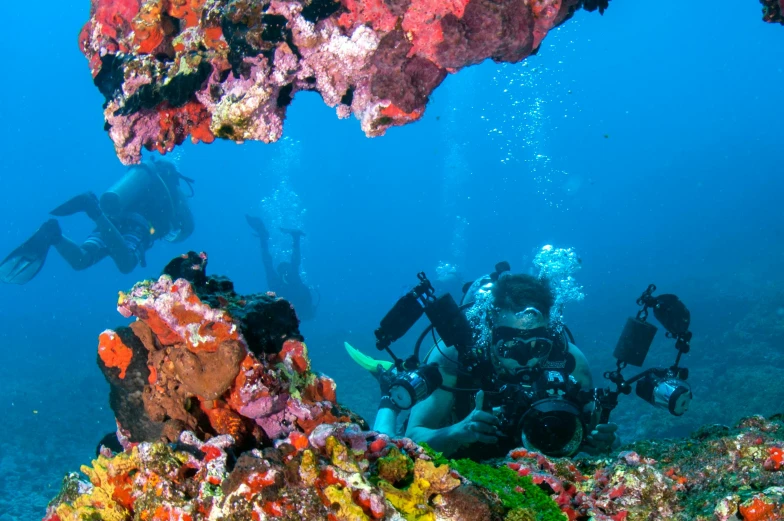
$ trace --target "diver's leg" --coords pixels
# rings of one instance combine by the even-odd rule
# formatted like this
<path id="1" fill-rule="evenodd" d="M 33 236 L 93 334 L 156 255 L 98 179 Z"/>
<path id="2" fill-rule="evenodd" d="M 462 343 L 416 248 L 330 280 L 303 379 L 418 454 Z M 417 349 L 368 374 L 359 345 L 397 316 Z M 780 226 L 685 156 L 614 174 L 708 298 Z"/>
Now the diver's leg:
<path id="1" fill-rule="evenodd" d="M 107 218 L 101 209 L 96 195 L 90 191 L 72 198 L 50 212 L 53 215 L 60 216 L 71 215 L 79 212 L 83 212 L 96 223 L 100 237 L 108 250 L 109 255 L 122 273 L 128 273 L 134 269 L 138 261 L 134 251 L 127 245 L 122 235 L 112 222 Z M 70 255 L 76 255 L 75 251 L 66 246 L 65 250 Z"/>
<path id="2" fill-rule="evenodd" d="M 292 236 L 292 250 L 291 263 L 295 273 L 299 273 L 301 262 L 301 239 L 304 234 L 302 231 L 295 229 L 281 228 L 281 231 Z"/>
<path id="3" fill-rule="evenodd" d="M 301 263 L 301 234 L 292 234 L 292 250 L 291 263 L 295 272 L 299 274 Z"/>
<path id="4" fill-rule="evenodd" d="M 281 280 L 274 268 L 272 256 L 269 247 L 269 234 L 263 222 L 258 217 L 246 215 L 246 220 L 250 226 L 255 232 L 260 241 L 262 256 L 262 261 L 268 286 L 273 291 L 279 290 L 281 285 Z"/>
<path id="5" fill-rule="evenodd" d="M 269 247 L 269 236 L 260 238 L 260 242 L 262 254 L 262 260 L 268 285 L 272 291 L 276 291 L 280 289 L 280 279 L 274 268 L 273 259 Z"/>
<path id="6" fill-rule="evenodd" d="M 108 249 L 109 255 L 112 258 L 120 272 L 126 274 L 131 272 L 136 266 L 138 262 L 138 258 L 133 250 L 129 248 L 123 236 L 111 221 L 102 213 L 93 219 L 97 226 L 99 232 Z"/>
<path id="7" fill-rule="evenodd" d="M 74 270 L 80 271 L 90 267 L 95 264 L 106 255 L 97 255 L 97 250 L 93 248 L 80 246 L 67 237 L 63 236 L 54 246 L 58 252 Z"/>

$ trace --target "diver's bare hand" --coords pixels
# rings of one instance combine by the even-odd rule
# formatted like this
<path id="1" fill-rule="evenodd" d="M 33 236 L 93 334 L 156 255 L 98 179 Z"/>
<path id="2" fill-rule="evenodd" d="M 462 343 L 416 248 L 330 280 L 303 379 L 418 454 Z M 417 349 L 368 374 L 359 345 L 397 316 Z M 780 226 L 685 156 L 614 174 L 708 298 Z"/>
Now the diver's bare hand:
<path id="1" fill-rule="evenodd" d="M 476 405 L 474 410 L 464 419 L 452 427 L 452 435 L 457 444 L 464 445 L 475 443 L 497 443 L 500 435 L 498 429 L 499 421 L 496 416 L 483 410 L 484 395 L 483 391 L 479 391 L 476 396 Z"/>

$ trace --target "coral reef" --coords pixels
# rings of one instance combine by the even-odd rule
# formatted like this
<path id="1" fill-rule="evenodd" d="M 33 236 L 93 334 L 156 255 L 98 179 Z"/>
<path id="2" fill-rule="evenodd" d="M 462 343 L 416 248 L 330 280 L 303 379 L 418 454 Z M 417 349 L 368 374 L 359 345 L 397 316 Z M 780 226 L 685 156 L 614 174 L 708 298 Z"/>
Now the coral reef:
<path id="1" fill-rule="evenodd" d="M 370 430 L 362 419 L 337 404 L 335 383 L 328 377 L 313 372 L 292 306 L 273 294 L 237 296 L 229 279 L 206 275 L 207 255 L 192 252 L 170 261 L 159 280 L 137 283 L 128 293 L 119 293 L 118 312 L 137 319 L 128 327 L 104 331 L 99 337 L 98 364 L 111 387 L 110 402 L 117 418 L 117 436 L 125 451 L 114 455 L 106 446 L 90 466 L 82 467 L 86 482 L 69 473 L 59 496 L 50 504 L 46 518 L 51 521 L 98 519 L 117 521 L 128 519 L 290 519 L 371 520 L 503 519 L 508 509 L 497 496 L 433 457 L 408 439 L 394 440 Z M 558 512 L 556 505 L 541 492 L 536 501 Z M 517 511 L 530 506 L 526 497 L 518 493 Z"/>
<path id="2" fill-rule="evenodd" d="M 166 153 L 189 137 L 194 142 L 211 143 L 215 138 L 274 142 L 281 137 L 287 108 L 298 91 L 316 90 L 340 118 L 355 114 L 367 136 L 382 136 L 389 127 L 419 120 L 430 95 L 448 74 L 486 59 L 515 63 L 536 52 L 547 32 L 572 16 L 579 7 L 603 12 L 609 0 L 460 0 L 449 2 L 430 0 L 193 0 L 92 0 L 90 18 L 80 33 L 80 48 L 87 58 L 96 86 L 105 97 L 104 114 L 106 126 L 120 160 L 125 164 L 139 162 L 142 148 Z"/>
<path id="3" fill-rule="evenodd" d="M 760 0 L 763 5 L 763 20 L 766 22 L 784 24 L 784 0 Z"/>
<path id="4" fill-rule="evenodd" d="M 709 426 L 697 431 L 688 439 L 639 442 L 627 447 L 614 458 L 603 460 L 578 458 L 573 461 L 550 459 L 540 454 L 521 449 L 512 451 L 506 464 L 520 475 L 531 477 L 535 483 L 546 488 L 570 519 L 593 519 L 597 521 L 616 521 L 638 519 L 695 520 L 699 521 L 741 519 L 753 521 L 784 519 L 784 475 L 781 471 L 784 451 L 784 417 L 767 419 L 758 416 L 745 419 L 733 429 L 721 426 Z"/>
<path id="5" fill-rule="evenodd" d="M 393 439 L 370 430 L 362 419 L 337 404 L 335 382 L 313 371 L 292 306 L 272 294 L 237 296 L 229 279 L 206 275 L 207 255 L 190 253 L 171 261 L 158 281 L 144 281 L 119 297 L 118 311 L 137 320 L 129 327 L 106 331 L 99 336 L 98 364 L 111 387 L 110 401 L 116 416 L 118 438 L 125 450 L 115 454 L 105 446 L 90 466 L 81 467 L 86 480 L 73 473 L 66 476 L 61 493 L 49 504 L 44 521 L 107 520 L 304 520 L 509 521 L 738 520 L 755 521 L 784 519 L 784 422 L 781 417 L 749 417 L 733 428 L 710 426 L 697 431 L 688 439 L 639 442 L 608 458 L 553 459 L 519 448 L 501 460 L 479 463 L 467 460 L 450 460 L 407 439 Z"/>

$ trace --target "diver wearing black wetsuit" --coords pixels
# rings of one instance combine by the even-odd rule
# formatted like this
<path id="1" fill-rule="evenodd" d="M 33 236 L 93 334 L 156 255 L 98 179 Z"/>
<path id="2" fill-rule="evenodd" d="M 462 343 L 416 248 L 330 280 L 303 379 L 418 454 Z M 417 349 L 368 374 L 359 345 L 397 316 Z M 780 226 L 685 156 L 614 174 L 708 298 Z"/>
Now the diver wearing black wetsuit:
<path id="1" fill-rule="evenodd" d="M 91 191 L 76 196 L 51 211 L 51 215 L 61 217 L 83 212 L 95 223 L 96 228 L 81 245 L 63 235 L 57 219 L 49 219 L 26 241 L 0 262 L 0 282 L 25 284 L 34 278 L 42 269 L 49 250 L 53 246 L 75 271 L 87 269 L 106 257 L 110 256 L 121 273 L 130 273 L 137 265 L 146 266 L 145 253 L 158 238 L 172 242 L 181 242 L 191 235 L 194 228 L 193 217 L 178 183 L 182 179 L 190 186 L 192 180 L 184 177 L 168 162 L 159 161 L 131 167 L 121 179 L 99 198 Z"/>
<path id="2" fill-rule="evenodd" d="M 317 305 L 314 305 L 310 287 L 303 282 L 300 275 L 301 257 L 301 239 L 304 233 L 299 230 L 280 228 L 283 232 L 292 236 L 292 254 L 290 262 L 283 262 L 278 265 L 277 272 L 274 268 L 273 259 L 269 247 L 269 233 L 260 218 L 246 215 L 246 220 L 259 238 L 262 252 L 262 261 L 270 290 L 291 302 L 300 320 L 305 321 L 314 318 Z"/>

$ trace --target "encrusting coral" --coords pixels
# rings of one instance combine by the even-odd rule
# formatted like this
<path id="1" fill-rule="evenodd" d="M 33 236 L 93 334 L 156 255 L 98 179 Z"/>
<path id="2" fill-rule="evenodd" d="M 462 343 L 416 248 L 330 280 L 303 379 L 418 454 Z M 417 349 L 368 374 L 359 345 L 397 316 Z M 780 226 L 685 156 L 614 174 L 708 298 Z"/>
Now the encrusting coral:
<path id="1" fill-rule="evenodd" d="M 69 473 L 60 494 L 50 504 L 44 521 L 182 521 L 295 520 L 518 521 L 731 520 L 762 521 L 784 517 L 784 424 L 780 418 L 751 417 L 734 428 L 706 427 L 685 440 L 638 443 L 609 458 L 552 459 L 521 448 L 511 452 L 506 459 L 482 464 L 467 460 L 450 460 L 408 439 L 393 439 L 368 429 L 364 421 L 337 403 L 335 382 L 313 371 L 293 308 L 274 294 L 239 296 L 228 279 L 206 275 L 207 256 L 191 252 L 172 261 L 157 281 L 144 281 L 119 297 L 118 311 L 137 320 L 129 327 L 104 332 L 99 338 L 98 363 L 111 387 L 110 402 L 116 416 L 118 438 L 125 450 L 115 454 L 105 447 L 91 465 L 82 467 L 83 479 Z"/>
<path id="2" fill-rule="evenodd" d="M 139 162 L 142 148 L 167 153 L 190 137 L 191 141 L 209 143 L 219 138 L 242 142 L 250 139 L 273 143 L 281 137 L 287 108 L 298 91 L 317 91 L 342 119 L 354 113 L 368 137 L 383 135 L 388 128 L 421 119 L 429 96 L 448 74 L 488 59 L 503 62 L 517 62 L 536 52 L 548 31 L 570 18 L 584 4 L 587 10 L 604 9 L 609 0 L 459 0 L 446 2 L 433 0 L 92 0 L 90 15 L 79 36 L 80 48 L 87 58 L 96 85 L 105 98 L 104 113 L 106 126 L 120 160 L 127 164 Z"/>
<path id="3" fill-rule="evenodd" d="M 784 0 L 760 0 L 763 5 L 763 20 L 767 22 L 784 24 Z"/>

